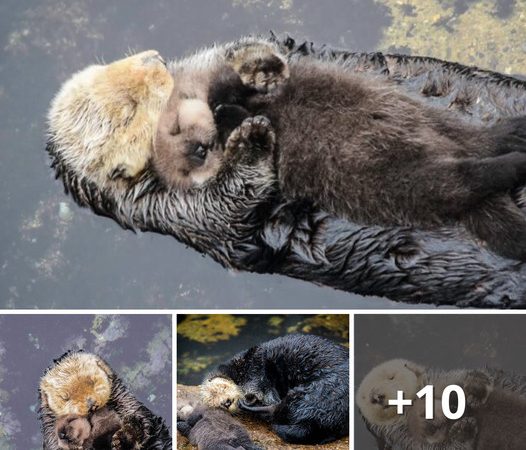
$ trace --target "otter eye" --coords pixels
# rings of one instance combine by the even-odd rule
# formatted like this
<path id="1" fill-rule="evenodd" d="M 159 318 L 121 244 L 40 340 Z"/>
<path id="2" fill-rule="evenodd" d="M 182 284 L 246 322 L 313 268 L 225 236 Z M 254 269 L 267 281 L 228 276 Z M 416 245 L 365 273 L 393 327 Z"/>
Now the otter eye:
<path id="1" fill-rule="evenodd" d="M 187 154 L 189 159 L 197 166 L 202 165 L 205 161 L 209 150 L 209 146 L 202 143 L 199 142 L 191 144 Z"/>
<path id="2" fill-rule="evenodd" d="M 193 152 L 195 156 L 201 159 L 205 159 L 206 155 L 207 155 L 208 149 L 204 146 L 201 144 L 199 144 L 194 150 Z"/>

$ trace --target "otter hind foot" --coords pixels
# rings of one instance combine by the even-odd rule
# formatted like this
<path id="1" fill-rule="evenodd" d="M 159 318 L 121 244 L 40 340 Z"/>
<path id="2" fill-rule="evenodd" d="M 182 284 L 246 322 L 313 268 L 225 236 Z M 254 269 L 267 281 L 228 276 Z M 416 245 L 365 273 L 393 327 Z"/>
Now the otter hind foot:
<path id="1" fill-rule="evenodd" d="M 289 68 L 285 58 L 276 51 L 273 46 L 262 44 L 258 45 L 250 45 L 238 47 L 229 52 L 227 58 L 234 69 L 239 75 L 243 83 L 261 93 L 270 93 L 285 82 L 290 76 Z"/>

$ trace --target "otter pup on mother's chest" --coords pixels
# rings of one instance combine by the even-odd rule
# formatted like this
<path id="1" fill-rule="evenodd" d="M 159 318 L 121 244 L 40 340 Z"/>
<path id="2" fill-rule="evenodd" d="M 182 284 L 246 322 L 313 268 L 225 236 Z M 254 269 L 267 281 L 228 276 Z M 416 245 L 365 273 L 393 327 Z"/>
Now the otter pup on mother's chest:
<path id="1" fill-rule="evenodd" d="M 457 117 L 424 105 L 393 85 L 373 78 L 352 74 L 331 63 L 298 59 L 286 64 L 287 75 L 272 92 L 247 91 L 247 84 L 231 64 L 226 64 L 211 77 L 206 100 L 212 113 L 216 113 L 215 127 L 207 124 L 214 132 L 208 134 L 216 144 L 220 139 L 225 112 L 244 110 L 251 115 L 262 115 L 268 117 L 276 132 L 275 167 L 281 192 L 286 198 L 310 200 L 325 210 L 364 224 L 403 225 L 429 228 L 459 222 L 497 253 L 526 261 L 526 218 L 512 200 L 510 192 L 526 182 L 526 120 L 522 118 L 511 119 L 492 127 L 476 127 L 460 121 Z M 208 142 L 204 148 L 203 162 L 213 155 L 227 160 L 227 155 L 217 151 L 205 152 L 211 146 Z M 267 67 L 260 55 L 256 64 L 248 55 L 249 62 L 260 73 Z M 208 170 L 206 180 L 200 177 L 200 182 L 208 180 L 214 173 Z M 223 113 L 217 114 L 217 105 L 223 105 Z M 162 115 L 174 115 L 169 107 Z"/>

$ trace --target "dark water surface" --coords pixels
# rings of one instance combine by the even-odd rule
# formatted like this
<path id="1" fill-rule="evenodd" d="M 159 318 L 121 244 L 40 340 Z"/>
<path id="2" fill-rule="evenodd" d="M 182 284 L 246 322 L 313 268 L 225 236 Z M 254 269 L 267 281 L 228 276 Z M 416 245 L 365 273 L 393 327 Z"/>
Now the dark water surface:
<path id="1" fill-rule="evenodd" d="M 56 359 L 68 350 L 82 349 L 96 353 L 103 357 L 124 382 L 132 394 L 156 414 L 164 418 L 167 424 L 171 427 L 172 399 L 172 385 L 171 381 L 172 359 L 171 316 L 159 315 L 130 315 L 108 316 L 78 315 L 2 315 L 0 319 L 0 450 L 34 450 L 42 448 L 42 438 L 40 430 L 40 423 L 37 419 L 39 380 L 45 370 Z"/>
<path id="2" fill-rule="evenodd" d="M 129 50 L 159 49 L 165 57 L 177 57 L 215 41 L 227 41 L 249 33 L 275 31 L 355 50 L 396 50 L 453 59 L 517 74 L 526 73 L 525 32 L 521 18 L 526 12 L 526 2 L 430 0 L 344 0 L 330 1 L 308 0 L 182 0 L 176 1 L 108 0 L 1 0 L 0 12 L 0 308 L 277 308 L 333 307 L 338 308 L 400 307 L 386 300 L 364 298 L 274 275 L 256 275 L 226 271 L 214 262 L 168 237 L 124 232 L 113 222 L 78 208 L 52 178 L 44 148 L 45 115 L 50 101 L 62 82 L 74 72 L 98 60 L 109 61 L 120 58 Z"/>

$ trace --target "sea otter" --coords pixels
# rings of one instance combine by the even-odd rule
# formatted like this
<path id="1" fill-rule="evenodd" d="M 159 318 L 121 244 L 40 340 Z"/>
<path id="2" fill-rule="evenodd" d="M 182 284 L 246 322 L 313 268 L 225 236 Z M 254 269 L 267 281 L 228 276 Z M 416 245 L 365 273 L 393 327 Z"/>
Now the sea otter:
<path id="1" fill-rule="evenodd" d="M 61 432 L 67 423 L 67 417 L 73 415 L 78 419 L 72 432 L 77 439 L 85 435 L 87 428 L 85 420 L 90 421 L 90 428 L 101 431 L 109 422 L 109 418 L 115 419 L 116 414 L 122 426 L 111 436 L 116 450 L 139 448 L 146 450 L 167 450 L 172 448 L 171 438 L 167 427 L 162 419 L 158 417 L 132 396 L 122 382 L 104 360 L 97 355 L 80 351 L 76 352 L 68 352 L 56 360 L 44 374 L 40 383 L 39 396 L 40 406 L 39 410 L 44 442 L 44 450 L 59 450 L 65 448 Z M 106 430 L 105 439 L 110 431 Z"/>
<path id="2" fill-rule="evenodd" d="M 217 71 L 211 70 L 211 80 L 206 97 L 209 104 L 207 109 L 195 86 L 199 78 L 190 70 L 176 71 L 174 92 L 160 119 L 153 161 L 161 176 L 175 187 L 200 186 L 221 170 L 220 160 L 229 156 L 221 151 L 221 136 L 230 132 L 232 124 L 224 131 L 225 116 L 238 122 L 249 114 L 267 116 L 276 130 L 275 167 L 281 193 L 290 200 L 309 200 L 322 209 L 364 224 L 402 225 L 435 228 L 459 221 L 500 255 L 522 260 L 526 260 L 526 217 L 508 194 L 526 182 L 526 116 L 510 119 L 492 127 L 473 126 L 453 115 L 426 105 L 389 83 L 361 75 L 342 72 L 337 64 L 300 60 L 284 64 L 270 46 L 265 55 L 256 46 L 255 55 L 245 50 L 243 57 L 233 56 L 240 67 L 251 67 L 255 75 L 279 63 L 287 73 L 281 83 L 276 83 L 272 93 L 246 92 L 253 86 L 245 86 L 240 75 L 226 61 Z M 262 78 L 254 75 L 248 82 Z M 216 124 L 212 118 L 212 110 L 216 116 Z"/>
<path id="3" fill-rule="evenodd" d="M 184 436 L 188 438 L 191 444 L 197 446 L 198 450 L 263 450 L 259 446 L 254 443 L 243 426 L 237 421 L 227 412 L 221 409 L 204 407 L 203 405 L 199 405 L 194 408 L 186 410 L 185 414 L 178 414 L 177 421 L 177 429 Z"/>
<path id="4" fill-rule="evenodd" d="M 278 273 L 358 294 L 384 296 L 397 301 L 479 307 L 523 307 L 526 297 L 526 266 L 496 256 L 474 241 L 460 228 L 445 228 L 432 232 L 396 227 L 366 227 L 333 217 L 307 203 L 286 201 L 276 189 L 276 181 L 265 160 L 255 167 L 253 163 L 240 164 L 217 183 L 189 193 L 165 188 L 149 167 L 137 178 L 111 177 L 103 165 L 78 164 L 93 154 L 89 140 L 96 137 L 102 147 L 94 153 L 126 154 L 126 147 L 110 146 L 116 126 L 124 133 L 133 116 L 126 99 L 121 97 L 121 112 L 128 112 L 128 120 L 118 125 L 111 113 L 112 108 L 101 108 L 96 103 L 85 105 L 81 109 L 95 111 L 87 115 L 77 115 L 78 104 L 93 102 L 81 92 L 97 91 L 100 83 L 91 71 L 76 77 L 66 84 L 50 113 L 48 149 L 53 169 L 75 201 L 101 215 L 110 217 L 125 228 L 170 234 L 185 244 L 208 255 L 226 267 L 262 273 Z M 432 59 L 375 53 L 365 54 L 315 47 L 309 43 L 299 43 L 289 38 L 281 40 L 272 39 L 241 39 L 241 43 L 265 41 L 277 46 L 287 58 L 331 60 L 340 65 L 342 71 L 369 73 L 399 82 L 430 103 L 457 110 L 475 123 L 492 123 L 506 117 L 526 113 L 526 83 L 498 74 Z M 167 65 L 170 70 L 177 64 L 215 68 L 217 58 L 224 58 L 229 49 L 240 46 L 238 41 L 206 49 L 187 59 Z M 118 97 L 109 96 L 97 98 L 117 108 Z M 102 65 L 99 75 L 118 76 L 115 72 L 105 71 Z M 153 140 L 152 130 L 149 151 Z"/>
<path id="5" fill-rule="evenodd" d="M 437 450 L 446 448 L 453 450 L 486 450 L 500 448 L 519 450 L 526 437 L 523 432 L 526 422 L 523 410 L 526 406 L 526 399 L 521 393 L 526 385 L 525 377 L 517 377 L 494 369 L 445 371 L 436 369 L 428 369 L 405 360 L 392 360 L 373 368 L 364 379 L 357 393 L 357 404 L 368 428 L 376 438 L 380 448 L 390 448 L 400 450 L 410 450 L 417 448 L 424 450 Z M 445 417 L 440 405 L 443 389 L 452 383 L 463 387 L 466 398 L 466 411 L 459 420 L 450 420 Z M 405 388 L 412 392 L 426 384 L 435 386 L 435 418 L 430 420 L 424 418 L 424 401 L 413 394 L 406 394 Z M 413 405 L 406 408 L 403 415 L 379 413 L 381 409 L 388 409 L 387 400 L 398 390 L 403 390 L 405 398 L 414 399 Z M 406 369 L 408 365 L 417 369 L 415 380 Z"/>
<path id="6" fill-rule="evenodd" d="M 222 406 L 228 410 L 236 403 L 239 410 L 252 414 L 271 423 L 273 429 L 284 442 L 303 444 L 319 444 L 332 441 L 347 435 L 349 431 L 349 355 L 347 349 L 328 340 L 314 335 L 287 335 L 255 346 L 237 355 L 219 366 L 207 376 L 201 388 L 204 403 L 212 407 Z M 225 390 L 225 384 L 232 386 L 231 390 Z"/>

